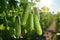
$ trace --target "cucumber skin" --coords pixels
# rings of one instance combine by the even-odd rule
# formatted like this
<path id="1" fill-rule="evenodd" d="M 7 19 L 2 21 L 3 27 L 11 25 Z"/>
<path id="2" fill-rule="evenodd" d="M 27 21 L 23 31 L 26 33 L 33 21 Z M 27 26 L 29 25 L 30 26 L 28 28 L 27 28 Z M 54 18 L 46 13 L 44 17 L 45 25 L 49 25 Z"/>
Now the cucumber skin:
<path id="1" fill-rule="evenodd" d="M 29 15 L 30 9 L 30 5 L 28 4 L 27 3 L 26 8 L 25 12 L 24 12 L 22 17 L 21 24 L 23 26 L 25 26 Z"/>
<path id="2" fill-rule="evenodd" d="M 21 35 L 21 24 L 20 17 L 18 16 L 16 16 L 15 21 L 15 35 L 18 39 Z"/>
<path id="3" fill-rule="evenodd" d="M 27 28 L 29 32 L 32 32 L 34 29 L 34 23 L 33 18 L 33 14 L 29 14 L 27 25 Z"/>
<path id="4" fill-rule="evenodd" d="M 39 22 L 38 16 L 35 14 L 34 15 L 34 27 L 38 35 L 42 35 L 42 29 Z"/>

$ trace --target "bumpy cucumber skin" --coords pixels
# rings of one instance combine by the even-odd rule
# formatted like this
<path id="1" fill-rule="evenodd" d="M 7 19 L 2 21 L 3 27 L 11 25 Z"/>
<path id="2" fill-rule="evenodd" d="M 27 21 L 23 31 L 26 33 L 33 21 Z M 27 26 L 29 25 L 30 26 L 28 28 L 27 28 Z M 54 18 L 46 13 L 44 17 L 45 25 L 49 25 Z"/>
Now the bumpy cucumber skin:
<path id="1" fill-rule="evenodd" d="M 30 6 L 28 3 L 26 6 L 26 9 L 22 17 L 21 24 L 23 26 L 25 26 L 29 15 L 30 10 L 29 12 Z"/>
<path id="2" fill-rule="evenodd" d="M 27 25 L 27 28 L 29 32 L 32 32 L 34 29 L 34 23 L 33 18 L 33 14 L 31 14 L 33 13 L 29 14 Z"/>
<path id="3" fill-rule="evenodd" d="M 20 17 L 18 16 L 16 16 L 15 21 L 15 35 L 18 39 L 21 35 L 21 24 Z"/>
<path id="4" fill-rule="evenodd" d="M 35 14 L 34 15 L 34 27 L 38 35 L 42 35 L 42 29 L 39 22 L 38 16 Z"/>
<path id="5" fill-rule="evenodd" d="M 33 14 L 30 14 L 30 15 L 29 19 L 30 17 L 30 21 L 29 24 L 30 22 L 30 27 L 31 31 L 34 30 L 34 23 L 33 18 Z"/>

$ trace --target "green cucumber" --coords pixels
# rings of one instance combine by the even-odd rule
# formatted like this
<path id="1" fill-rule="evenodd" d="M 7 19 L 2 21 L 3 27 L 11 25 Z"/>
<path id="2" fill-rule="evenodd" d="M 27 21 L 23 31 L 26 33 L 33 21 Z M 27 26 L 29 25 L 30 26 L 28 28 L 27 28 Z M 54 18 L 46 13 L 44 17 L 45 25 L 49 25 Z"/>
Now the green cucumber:
<path id="1" fill-rule="evenodd" d="M 21 35 L 21 24 L 20 17 L 18 16 L 16 16 L 15 21 L 15 35 L 18 39 Z"/>
<path id="2" fill-rule="evenodd" d="M 34 15 L 34 27 L 38 35 L 42 35 L 42 29 L 39 22 L 38 16 L 35 14 Z"/>
<path id="3" fill-rule="evenodd" d="M 29 15 L 30 10 L 30 6 L 31 5 L 27 4 L 26 9 L 22 17 L 21 24 L 23 26 L 25 26 Z"/>
<path id="4" fill-rule="evenodd" d="M 34 23 L 33 18 L 33 14 L 32 13 L 30 14 L 29 15 L 27 23 L 27 28 L 29 32 L 32 32 L 34 29 Z"/>

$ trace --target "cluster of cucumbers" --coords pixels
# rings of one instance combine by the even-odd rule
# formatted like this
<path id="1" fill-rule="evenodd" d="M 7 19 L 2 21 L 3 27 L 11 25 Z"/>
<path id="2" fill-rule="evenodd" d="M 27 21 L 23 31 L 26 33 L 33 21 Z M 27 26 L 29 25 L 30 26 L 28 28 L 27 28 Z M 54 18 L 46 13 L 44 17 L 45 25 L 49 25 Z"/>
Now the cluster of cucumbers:
<path id="1" fill-rule="evenodd" d="M 42 28 L 41 28 L 40 22 L 39 22 L 40 21 L 39 16 L 37 15 L 37 13 L 31 12 L 31 4 L 29 3 L 24 4 L 24 3 L 21 3 L 20 7 L 21 7 L 20 11 L 16 13 L 16 15 L 10 15 L 11 14 L 7 15 L 4 17 L 5 22 L 4 23 L 6 27 L 6 28 L 4 28 L 4 30 L 7 29 L 9 31 L 9 33 L 11 36 L 15 38 L 19 38 L 22 37 L 24 34 L 23 33 L 29 33 L 35 31 L 38 35 L 42 35 Z M 1 30 L 3 29 L 3 28 Z M 9 15 L 10 15 L 10 16 Z"/>
<path id="2" fill-rule="evenodd" d="M 15 35 L 16 37 L 20 37 L 21 36 L 23 31 L 21 31 L 25 29 L 25 32 L 28 33 L 32 32 L 33 30 L 37 32 L 36 33 L 39 35 L 42 35 L 42 30 L 39 20 L 40 22 L 38 15 L 36 13 L 32 13 L 30 9 L 31 9 L 30 4 L 26 4 L 26 7 L 25 12 L 21 15 L 22 17 L 20 19 L 20 16 L 16 16 L 15 19 Z"/>

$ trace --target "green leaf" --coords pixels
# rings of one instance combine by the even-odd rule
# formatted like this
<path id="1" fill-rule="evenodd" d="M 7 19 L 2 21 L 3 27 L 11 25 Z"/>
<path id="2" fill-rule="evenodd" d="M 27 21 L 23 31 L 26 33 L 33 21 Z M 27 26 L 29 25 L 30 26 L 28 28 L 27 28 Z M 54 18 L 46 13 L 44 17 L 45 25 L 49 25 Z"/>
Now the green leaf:
<path id="1" fill-rule="evenodd" d="M 0 26 L 0 30 L 4 30 L 5 28 L 5 27 L 2 23 Z"/>

